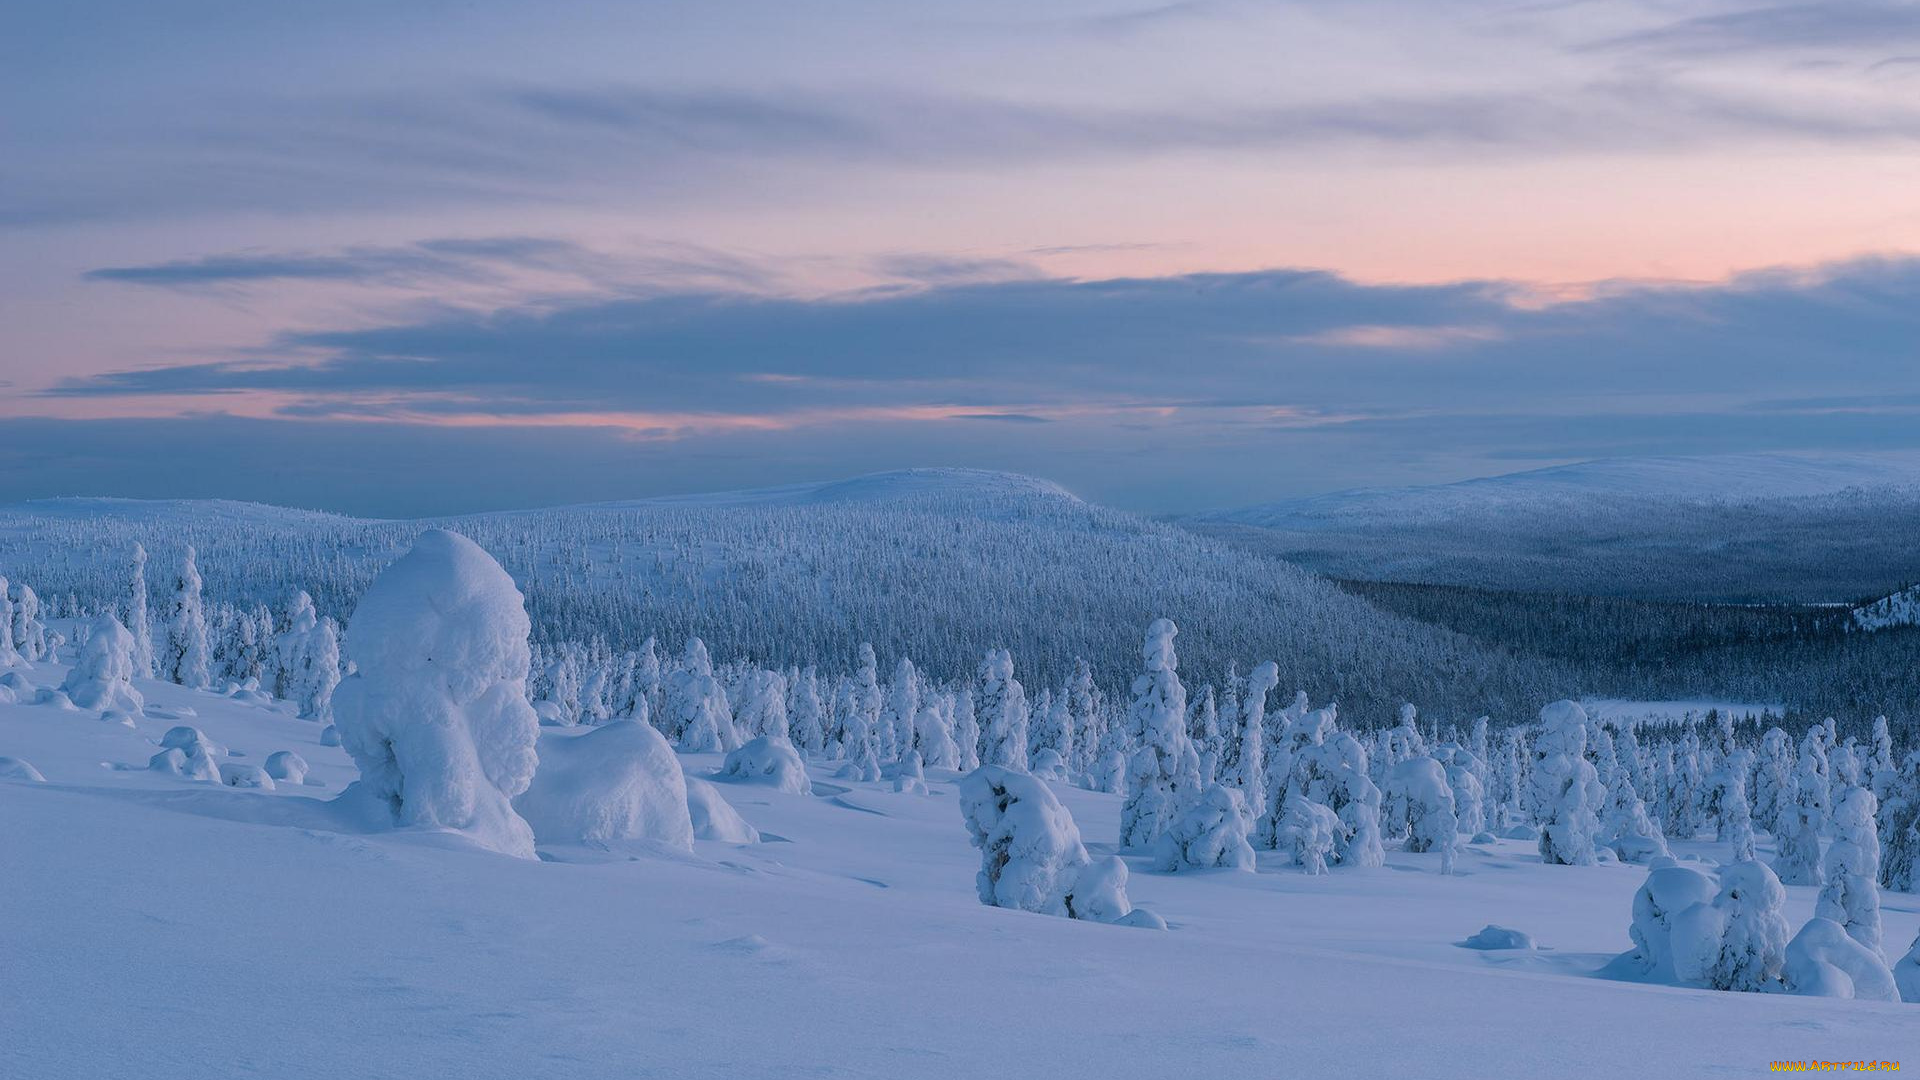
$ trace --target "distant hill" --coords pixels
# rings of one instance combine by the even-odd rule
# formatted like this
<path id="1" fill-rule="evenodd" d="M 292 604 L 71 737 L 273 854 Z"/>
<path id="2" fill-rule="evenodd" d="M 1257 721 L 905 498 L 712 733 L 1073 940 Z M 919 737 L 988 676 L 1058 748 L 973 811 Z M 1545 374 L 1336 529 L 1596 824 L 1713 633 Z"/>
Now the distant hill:
<path id="1" fill-rule="evenodd" d="M 1920 576 L 1920 553 L 1910 541 L 1920 523 L 1920 454 L 1772 454 L 1610 459 L 1428 487 L 1350 491 L 1188 516 L 1181 523 L 1205 534 L 1336 577 L 1551 592 L 1731 602 L 1842 602 L 1889 593 Z"/>

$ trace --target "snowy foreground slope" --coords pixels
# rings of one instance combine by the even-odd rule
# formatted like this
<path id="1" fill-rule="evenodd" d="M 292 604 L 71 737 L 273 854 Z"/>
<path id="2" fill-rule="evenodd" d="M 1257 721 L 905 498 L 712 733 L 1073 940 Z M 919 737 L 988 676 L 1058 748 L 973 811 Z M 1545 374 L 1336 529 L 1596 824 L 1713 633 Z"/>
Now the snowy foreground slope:
<path id="1" fill-rule="evenodd" d="M 0 901 L 10 945 L 0 972 L 0 1075 L 11 1077 L 790 1077 L 1085 1077 L 1372 1074 L 1431 1077 L 1749 1075 L 1775 1060 L 1920 1058 L 1920 1026 L 1913 1006 L 1642 986 L 1596 975 L 1628 942 L 1630 905 L 1645 868 L 1543 866 L 1531 844 L 1509 841 L 1466 846 L 1455 877 L 1437 875 L 1438 856 L 1389 852 L 1387 867 L 1309 877 L 1261 852 L 1261 871 L 1160 874 L 1131 858 L 1131 898 L 1170 923 L 1166 933 L 982 907 L 951 773 L 932 771 L 924 796 L 813 771 L 811 795 L 720 783 L 725 798 L 764 835 L 757 845 L 697 841 L 693 855 L 625 845 L 543 846 L 539 862 L 475 851 L 442 834 L 366 830 L 329 802 L 356 773 L 344 753 L 280 703 L 247 702 L 141 679 L 148 712 L 130 727 L 47 706 L 0 704 L 0 754 L 32 762 L 46 781 L 0 780 Z M 192 723 L 239 764 L 291 749 L 310 762 L 312 784 L 245 791 L 144 770 L 173 724 Z M 1098 854 L 1118 835 L 1119 798 L 1054 785 Z M 1472 951 L 1457 944 L 1490 922 L 1531 933 L 1539 950 Z M 1886 940 L 1903 945 L 1920 927 L 1915 896 L 1885 893 Z M 1812 912 L 1813 890 L 1790 886 L 1787 915 L 1796 927 Z M 66 666 L 44 662 L 21 674 L 33 686 L 58 685 Z M 683 755 L 688 776 L 715 772 L 718 755 Z M 1718 858 L 1719 844 L 1681 843 L 1678 851 Z"/>
<path id="2" fill-rule="evenodd" d="M 1709 456 L 1607 459 L 1427 487 L 1352 490 L 1190 516 L 1189 526 L 1337 577 L 1673 599 L 1825 602 L 1883 595 L 1910 582 L 1913 571 L 1907 538 L 1920 518 L 1920 453 L 1870 454 L 1763 453 Z"/>

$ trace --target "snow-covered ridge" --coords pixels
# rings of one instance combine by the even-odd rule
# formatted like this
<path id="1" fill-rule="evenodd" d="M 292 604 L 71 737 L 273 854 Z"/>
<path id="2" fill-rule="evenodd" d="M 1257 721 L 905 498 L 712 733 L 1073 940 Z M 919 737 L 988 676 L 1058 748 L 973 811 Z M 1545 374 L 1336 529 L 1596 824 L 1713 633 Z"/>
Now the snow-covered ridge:
<path id="1" fill-rule="evenodd" d="M 1920 586 L 1912 586 L 1875 601 L 1856 607 L 1852 613 L 1853 625 L 1862 630 L 1872 631 L 1907 626 L 1920 625 Z"/>

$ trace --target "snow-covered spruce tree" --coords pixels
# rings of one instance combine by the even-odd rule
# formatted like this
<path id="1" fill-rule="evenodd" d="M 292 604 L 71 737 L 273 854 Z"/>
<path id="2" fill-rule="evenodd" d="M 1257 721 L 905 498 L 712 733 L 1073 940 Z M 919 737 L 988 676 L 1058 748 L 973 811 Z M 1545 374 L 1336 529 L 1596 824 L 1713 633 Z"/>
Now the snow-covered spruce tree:
<path id="1" fill-rule="evenodd" d="M 1752 813 L 1757 823 L 1777 839 L 1792 823 L 1792 810 L 1795 800 L 1794 770 L 1796 765 L 1791 737 L 1779 727 L 1772 727 L 1763 735 L 1752 800 Z"/>
<path id="2" fill-rule="evenodd" d="M 1637 792 L 1629 772 L 1624 766 L 1616 770 L 1613 787 L 1609 788 L 1609 800 L 1600 835 L 1621 861 L 1629 863 L 1644 863 L 1670 854 L 1663 832 L 1647 811 L 1644 803 Z"/>
<path id="3" fill-rule="evenodd" d="M 877 759 L 879 743 L 878 729 L 884 696 L 878 684 L 876 657 L 870 644 L 862 643 L 858 653 L 858 664 L 840 720 L 839 755 L 850 761 L 858 761 L 869 755 Z"/>
<path id="4" fill-rule="evenodd" d="M 788 740 L 789 719 L 786 710 L 787 689 L 784 676 L 776 671 L 755 669 L 743 680 L 744 694 L 735 713 L 734 726 L 738 738 L 744 741 L 766 737 Z"/>
<path id="5" fill-rule="evenodd" d="M 1829 759 L 1830 780 L 1837 801 L 1838 788 L 1863 784 L 1863 762 L 1857 750 L 1857 741 L 1851 736 L 1830 752 Z"/>
<path id="6" fill-rule="evenodd" d="M 1124 868 L 1118 872 L 1119 891 L 1081 887 L 1111 885 L 1115 872 L 1090 860 L 1070 813 L 1062 806 L 1045 783 L 1024 772 L 988 764 L 965 776 L 960 783 L 960 805 L 973 845 L 981 851 L 982 861 L 976 880 L 982 904 L 1049 915 L 1114 921 L 1132 911 L 1124 895 Z"/>
<path id="7" fill-rule="evenodd" d="M 1085 659 L 1076 657 L 1074 663 L 1074 673 L 1068 687 L 1067 694 L 1070 711 L 1073 717 L 1074 745 L 1073 768 L 1083 773 L 1091 773 L 1094 769 L 1105 728 L 1103 721 L 1102 697 L 1094 681 L 1091 667 Z"/>
<path id="8" fill-rule="evenodd" d="M 929 692 L 923 693 L 919 714 L 914 727 L 913 749 L 924 766 L 959 770 L 960 766 L 960 753 L 953 731 L 953 703 L 948 695 Z"/>
<path id="9" fill-rule="evenodd" d="M 1216 693 L 1211 684 L 1203 687 L 1198 701 L 1192 708 L 1188 731 L 1198 759 L 1198 775 L 1202 784 L 1211 784 L 1217 776 L 1222 743 Z"/>
<path id="10" fill-rule="evenodd" d="M 1888 794 L 1880 803 L 1877 818 L 1877 832 L 1882 844 L 1879 881 L 1884 888 L 1901 892 L 1920 892 L 1920 750 L 1906 754 L 1897 772 L 1885 781 Z"/>
<path id="11" fill-rule="evenodd" d="M 1571 700 L 1560 700 L 1541 709 L 1540 728 L 1532 753 L 1531 785 L 1532 803 L 1540 817 L 1541 831 L 1538 850 L 1546 864 L 1588 865 L 1594 862 L 1594 843 L 1600 827 L 1595 812 L 1606 803 L 1606 793 L 1592 765 L 1585 759 L 1586 715 L 1583 708 Z"/>
<path id="12" fill-rule="evenodd" d="M 1460 833 L 1471 837 L 1485 830 L 1484 791 L 1480 779 L 1481 770 L 1472 752 L 1463 747 L 1453 746 L 1448 749 L 1446 756 L 1446 780 L 1453 793 L 1455 814 L 1458 820 Z"/>
<path id="13" fill-rule="evenodd" d="M 1177 673 L 1178 663 L 1173 641 L 1178 629 L 1171 620 L 1160 617 L 1148 627 L 1142 651 L 1143 673 L 1135 678 L 1127 724 L 1128 738 L 1135 749 L 1128 763 L 1126 798 L 1122 806 L 1119 845 L 1122 850 L 1151 851 L 1198 793 L 1198 761 L 1186 732 L 1186 693 Z"/>
<path id="14" fill-rule="evenodd" d="M 1030 728 L 1029 751 L 1030 763 L 1037 763 L 1044 752 L 1051 751 L 1057 755 L 1062 766 L 1066 768 L 1073 758 L 1073 722 L 1067 690 L 1063 689 L 1058 695 L 1044 689 L 1033 707 Z"/>
<path id="15" fill-rule="evenodd" d="M 305 652 L 310 643 L 310 636 L 318 623 L 318 616 L 310 595 L 303 590 L 295 592 L 289 615 L 288 628 L 275 639 L 275 659 L 271 694 L 275 697 L 292 701 L 299 693 L 298 684 L 308 667 Z"/>
<path id="16" fill-rule="evenodd" d="M 1300 866 L 1305 874 L 1320 875 L 1328 873 L 1328 860 L 1333 854 L 1337 838 L 1343 831 L 1339 820 L 1331 810 L 1296 793 L 1289 798 L 1281 814 L 1276 832 L 1276 849 L 1289 853 L 1295 865 Z"/>
<path id="17" fill-rule="evenodd" d="M 1748 750 L 1736 750 L 1730 758 L 1730 766 L 1726 770 L 1719 788 L 1718 804 L 1719 812 L 1719 839 L 1729 845 L 1730 860 L 1734 862 L 1750 862 L 1755 860 L 1755 837 L 1745 787 Z"/>
<path id="18" fill-rule="evenodd" d="M 1428 752 L 1426 741 L 1420 732 L 1416 723 L 1417 709 L 1412 703 L 1403 703 L 1400 707 L 1397 725 L 1386 732 L 1388 749 L 1384 763 L 1390 769 L 1400 762 L 1414 757 L 1425 756 Z"/>
<path id="19" fill-rule="evenodd" d="M 1311 773 L 1312 781 L 1305 794 L 1310 801 L 1324 806 L 1335 813 L 1339 825 L 1334 838 L 1333 860 L 1341 866 L 1376 867 L 1384 865 L 1384 848 L 1381 838 L 1382 794 L 1369 776 L 1366 750 L 1351 734 L 1335 730 L 1314 749 L 1320 760 Z"/>
<path id="20" fill-rule="evenodd" d="M 1892 971 L 1901 1000 L 1909 1004 L 1920 1004 L 1920 934 L 1915 939 L 1904 956 L 1892 966 Z"/>
<path id="21" fill-rule="evenodd" d="M 791 704 L 788 715 L 790 740 L 805 754 L 816 757 L 823 753 L 825 746 L 825 714 L 819 691 L 816 669 L 809 665 L 795 682 L 791 692 Z"/>
<path id="22" fill-rule="evenodd" d="M 1713 879 L 1699 869 L 1669 862 L 1652 868 L 1633 898 L 1629 931 L 1634 947 L 1622 960 L 1633 970 L 1659 984 L 1677 981 L 1674 932 L 1677 915 L 1697 907 L 1710 906 L 1719 888 Z M 1694 970 L 1711 965 L 1696 956 L 1686 962 Z M 1780 942 L 1783 949 L 1786 931 L 1783 918 L 1780 924 Z M 1717 956 L 1718 940 L 1716 936 L 1713 952 Z"/>
<path id="23" fill-rule="evenodd" d="M 328 721 L 331 717 L 332 698 L 341 678 L 341 646 L 338 626 L 330 616 L 321 618 L 309 633 L 299 656 L 300 666 L 294 680 L 294 697 L 300 718 L 316 721 Z"/>
<path id="24" fill-rule="evenodd" d="M 911 745 L 913 725 L 919 712 L 921 691 L 919 675 L 909 658 L 903 656 L 897 664 L 887 691 L 876 730 L 878 755 L 884 760 L 896 760 L 904 750 Z"/>
<path id="25" fill-rule="evenodd" d="M 1872 732 L 1872 751 L 1866 764 L 1869 788 L 1879 800 L 1884 801 L 1898 772 L 1888 725 L 1888 717 L 1879 714 L 1874 720 Z"/>
<path id="26" fill-rule="evenodd" d="M 194 690 L 203 690 L 213 679 L 213 646 L 207 642 L 207 611 L 200 595 L 200 567 L 194 566 L 194 548 L 189 545 L 180 562 L 180 573 L 173 580 L 173 596 L 167 608 L 167 646 L 159 664 L 159 677 Z"/>
<path id="27" fill-rule="evenodd" d="M 1437 851 L 1441 857 L 1441 874 L 1451 874 L 1459 842 L 1459 822 L 1455 812 L 1453 792 L 1447 783 L 1443 766 L 1432 756 L 1417 756 L 1401 761 L 1390 770 L 1386 814 L 1395 834 L 1405 829 L 1407 852 Z"/>
<path id="28" fill-rule="evenodd" d="M 644 642 L 635 659 L 634 680 L 637 693 L 643 699 L 649 717 L 660 716 L 663 710 L 663 691 L 662 670 L 656 637 L 649 636 Z M 636 703 L 629 715 L 637 719 L 641 716 Z"/>
<path id="29" fill-rule="evenodd" d="M 148 611 L 148 591 L 145 572 L 148 559 L 146 551 L 140 543 L 134 543 L 131 564 L 131 579 L 128 586 L 125 629 L 132 635 L 134 643 L 134 672 L 137 677 L 151 677 L 155 670 L 155 652 L 152 634 L 152 626 Z"/>
<path id="30" fill-rule="evenodd" d="M 683 751 L 696 752 L 731 751 L 738 748 L 741 741 L 732 721 L 731 708 L 724 688 L 716 678 L 706 645 L 699 637 L 690 638 L 681 662 L 667 677 L 663 696 L 666 727 L 663 733 Z"/>
<path id="31" fill-rule="evenodd" d="M 1882 949 L 1882 928 L 1878 884 L 1880 845 L 1876 829 L 1877 802 L 1869 790 L 1857 785 L 1845 788 L 1836 801 L 1832 817 L 1833 841 L 1825 852 L 1823 867 L 1825 880 L 1816 904 L 1815 915 L 1840 923 L 1848 935 L 1878 956 Z"/>
<path id="32" fill-rule="evenodd" d="M 75 662 L 63 681 L 61 689 L 74 705 L 89 710 L 118 710 L 138 716 L 143 711 L 144 699 L 131 682 L 137 671 L 136 646 L 131 634 L 112 615 L 101 615 L 94 621 Z"/>
<path id="33" fill-rule="evenodd" d="M 1795 779 L 1794 800 L 1782 829 L 1775 837 L 1778 853 L 1773 867 L 1784 884 L 1819 885 L 1823 883 L 1821 856 L 1821 838 L 1825 830 L 1830 796 L 1826 753 L 1822 737 L 1823 729 L 1816 725 L 1802 742 Z"/>
<path id="34" fill-rule="evenodd" d="M 1159 840 L 1155 852 L 1155 868 L 1165 873 L 1188 869 L 1224 868 L 1252 872 L 1255 868 L 1255 855 L 1247 839 L 1250 814 L 1238 790 L 1216 783 L 1207 787 L 1200 796 Z"/>
<path id="35" fill-rule="evenodd" d="M 1223 756 L 1219 781 L 1240 791 L 1247 806 L 1256 811 L 1267 806 L 1264 769 L 1265 721 L 1267 696 L 1278 683 L 1278 668 L 1273 661 L 1258 664 L 1238 688 L 1239 714 L 1234 718 L 1235 735 L 1223 743 Z"/>
<path id="36" fill-rule="evenodd" d="M 532 859 L 534 834 L 510 803 L 530 785 L 535 769 L 538 722 L 525 693 L 530 666 L 529 625 L 521 595 L 510 576 L 474 542 L 453 532 L 430 530 L 371 583 L 355 609 L 347 647 L 356 672 L 342 683 L 334 698 L 335 726 L 361 777 L 341 799 L 364 804 L 391 825 L 456 831 L 483 848 Z"/>
<path id="37" fill-rule="evenodd" d="M 41 603 L 35 591 L 23 582 L 12 585 L 10 621 L 13 648 L 25 661 L 36 662 L 52 659 L 47 648 L 46 628 L 41 616 Z"/>
<path id="38" fill-rule="evenodd" d="M 987 765 L 998 765 L 1023 771 L 1028 768 L 1028 750 L 1029 708 L 1022 685 L 1013 675 L 1014 668 L 1010 651 L 1003 649 L 989 649 L 984 657 L 979 670 L 980 694 L 975 703 L 982 732 L 981 762 Z"/>
<path id="39" fill-rule="evenodd" d="M 1277 738 L 1270 738 L 1263 763 L 1267 803 L 1255 822 L 1255 846 L 1262 848 L 1277 848 L 1280 822 L 1284 816 L 1287 801 L 1296 793 L 1306 791 L 1314 750 L 1321 745 L 1326 733 L 1335 730 L 1337 711 L 1332 707 L 1320 710 L 1309 710 L 1304 694 L 1300 693 L 1277 719 L 1286 726 Z"/>
<path id="40" fill-rule="evenodd" d="M 1776 876 L 1764 863 L 1749 861 L 1728 865 L 1720 871 L 1720 889 L 1713 904 L 1723 915 L 1719 925 L 1718 946 L 1707 972 L 1708 983 L 1716 989 L 1734 991 L 1757 991 L 1773 987 L 1783 966 L 1789 928 L 1783 913 L 1785 892 Z"/>
<path id="41" fill-rule="evenodd" d="M 9 599 L 9 587 L 5 575 L 0 575 L 0 670 L 18 666 L 25 666 L 27 660 L 16 648 L 13 634 L 12 605 Z"/>
<path id="42" fill-rule="evenodd" d="M 975 710 L 973 693 L 970 687 L 962 685 L 955 694 L 953 709 L 953 731 L 958 755 L 956 768 L 967 773 L 980 766 L 979 749 L 981 734 Z"/>
<path id="43" fill-rule="evenodd" d="M 1662 817 L 1663 830 L 1672 839 L 1692 839 L 1697 833 L 1701 815 L 1699 802 L 1704 782 L 1696 733 L 1690 728 L 1684 735 L 1673 756 L 1672 781 L 1668 788 L 1666 805 Z"/>

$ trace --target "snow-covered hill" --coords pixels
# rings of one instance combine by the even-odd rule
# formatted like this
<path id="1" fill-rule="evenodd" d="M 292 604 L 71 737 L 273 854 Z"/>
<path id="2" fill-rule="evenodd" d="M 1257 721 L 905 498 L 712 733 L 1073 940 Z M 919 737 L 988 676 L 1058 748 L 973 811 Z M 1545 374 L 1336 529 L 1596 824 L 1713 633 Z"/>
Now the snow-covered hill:
<path id="1" fill-rule="evenodd" d="M 1429 487 L 1347 491 L 1191 516 L 1188 526 L 1338 577 L 1679 599 L 1832 601 L 1887 592 L 1913 577 L 1915 558 L 1906 539 L 1920 520 L 1920 454 L 1772 454 L 1608 459 Z"/>
<path id="2" fill-rule="evenodd" d="M 62 500 L 0 508 L 0 570 L 54 600 L 74 593 L 83 605 L 115 602 L 125 591 L 128 554 L 137 541 L 150 551 L 156 588 L 192 543 L 211 599 L 282 610 L 292 589 L 309 590 L 322 612 L 345 620 L 372 576 L 429 525 L 449 527 L 475 539 L 506 566 L 526 593 L 537 640 L 610 640 L 615 647 L 635 647 L 652 634 L 672 651 L 688 636 L 704 637 L 717 657 L 850 670 L 860 643 L 874 642 L 887 666 L 905 654 L 943 679 L 964 678 L 987 648 L 1008 648 L 1030 685 L 1058 687 L 1083 656 L 1104 684 L 1122 693 L 1136 671 L 1139 628 L 1164 615 L 1186 627 L 1182 650 L 1196 681 L 1223 684 L 1228 665 L 1275 659 L 1285 684 L 1340 703 L 1360 723 L 1390 720 L 1400 701 L 1415 700 L 1442 716 L 1527 715 L 1542 700 L 1575 690 L 1561 671 L 1377 609 L 1294 566 L 1206 539 L 1178 527 L 1087 504 L 1046 480 L 976 470 L 928 469 L 761 490 L 406 522 L 370 521 L 232 503 Z"/>
<path id="3" fill-rule="evenodd" d="M 0 754 L 32 763 L 46 782 L 0 777 L 0 899 L 9 941 L 0 994 L 0 1075 L 38 1080 L 228 1077 L 701 1077 L 1094 1078 L 1316 1075 L 1362 1071 L 1422 1077 L 1763 1074 L 1770 1059 L 1911 1058 L 1915 1006 L 1643 985 L 1604 978 L 1609 959 L 1631 947 L 1627 929 L 1644 866 L 1544 866 L 1529 842 L 1466 844 L 1455 876 L 1438 875 L 1439 855 L 1389 852 L 1387 866 L 1306 877 L 1279 852 L 1261 852 L 1259 872 L 1154 873 L 1147 858 L 1131 857 L 1130 897 L 1170 923 L 1165 933 L 982 906 L 953 774 L 936 771 L 923 795 L 812 770 L 812 794 L 716 784 L 764 842 L 696 841 L 690 854 L 631 843 L 544 846 L 539 862 L 476 851 L 443 834 L 372 829 L 331 801 L 356 774 L 347 756 L 280 704 L 238 700 L 142 679 L 150 711 L 127 726 L 48 706 L 0 703 Z M 171 725 L 194 724 L 236 765 L 292 749 L 311 763 L 310 784 L 249 791 L 144 770 Z M 1055 789 L 1095 851 L 1111 852 L 1121 799 L 1060 784 Z M 1528 932 L 1539 948 L 1481 951 L 1460 944 L 1490 922 Z M 1890 893 L 1883 921 L 1895 957 L 1920 928 L 1913 906 Z M 1797 927 L 1814 911 L 1815 888 L 1789 886 L 1785 915 Z M 66 666 L 46 663 L 20 674 L 30 687 L 59 685 Z M 1684 858 L 1720 858 L 1722 843 L 1676 843 Z M 681 755 L 687 776 L 711 776 L 715 755 Z"/>
<path id="4" fill-rule="evenodd" d="M 1869 603 L 1857 606 L 1852 613 L 1853 625 L 1860 629 L 1869 631 L 1920 625 L 1920 586 L 1912 586 Z"/>

